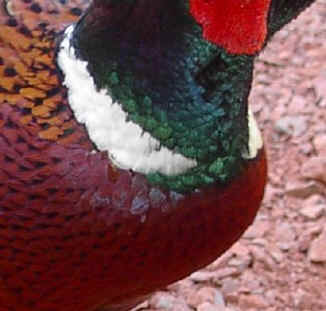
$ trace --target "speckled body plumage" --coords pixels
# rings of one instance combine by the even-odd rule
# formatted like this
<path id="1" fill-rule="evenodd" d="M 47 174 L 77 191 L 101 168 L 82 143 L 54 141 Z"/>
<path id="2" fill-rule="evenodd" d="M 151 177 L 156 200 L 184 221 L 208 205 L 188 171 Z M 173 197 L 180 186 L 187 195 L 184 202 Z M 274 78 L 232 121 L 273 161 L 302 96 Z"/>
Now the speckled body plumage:
<path id="1" fill-rule="evenodd" d="M 220 255 L 237 240 L 254 218 L 262 198 L 266 177 L 266 163 L 264 150 L 260 151 L 256 159 L 247 161 L 243 169 L 230 183 L 210 185 L 187 194 L 181 194 L 154 186 L 141 174 L 117 168 L 112 165 L 106 153 L 94 152 L 94 147 L 84 127 L 76 121 L 67 101 L 67 92 L 61 83 L 61 74 L 56 67 L 55 52 L 61 33 L 67 25 L 73 22 L 89 2 L 78 0 L 65 2 L 48 0 L 36 1 L 16 0 L 10 2 L 10 9 L 1 8 L 0 15 L 0 250 L 0 311 L 71 311 L 124 310 L 138 302 L 152 291 L 183 277 L 210 262 Z M 236 200 L 237 196 L 247 200 Z"/>

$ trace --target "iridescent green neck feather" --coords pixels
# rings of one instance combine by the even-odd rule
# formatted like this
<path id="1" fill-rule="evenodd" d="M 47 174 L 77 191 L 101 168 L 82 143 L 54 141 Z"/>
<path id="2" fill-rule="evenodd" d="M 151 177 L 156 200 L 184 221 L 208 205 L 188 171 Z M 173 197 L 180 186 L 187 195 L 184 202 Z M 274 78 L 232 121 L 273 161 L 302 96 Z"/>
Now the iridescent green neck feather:
<path id="1" fill-rule="evenodd" d="M 98 89 L 106 88 L 115 101 L 119 102 L 131 121 L 136 123 L 160 141 L 161 145 L 196 161 L 198 165 L 182 174 L 171 176 L 153 172 L 147 176 L 151 182 L 174 190 L 183 192 L 216 182 L 222 184 L 235 177 L 246 163 L 242 156 L 248 146 L 247 100 L 252 79 L 253 57 L 229 55 L 222 49 L 202 39 L 202 30 L 189 13 L 188 4 L 183 1 L 151 0 L 131 1 L 94 1 L 93 6 L 75 27 L 73 44 L 80 58 L 88 62 L 88 68 L 95 80 Z"/>

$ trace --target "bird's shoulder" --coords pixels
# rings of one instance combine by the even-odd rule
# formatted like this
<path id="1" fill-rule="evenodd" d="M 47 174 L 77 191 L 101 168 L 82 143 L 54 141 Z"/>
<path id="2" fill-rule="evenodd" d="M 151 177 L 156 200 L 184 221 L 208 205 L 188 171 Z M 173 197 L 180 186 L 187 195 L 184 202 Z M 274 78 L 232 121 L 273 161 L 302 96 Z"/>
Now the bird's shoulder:
<path id="1" fill-rule="evenodd" d="M 70 24 L 77 20 L 78 16 L 82 14 L 89 2 L 85 0 L 38 0 L 34 1 L 24 0 L 3 0 L 0 10 L 0 108 L 4 120 L 9 110 L 14 109 L 15 113 L 11 112 L 8 116 L 16 119 L 10 121 L 25 130 L 33 132 L 37 138 L 68 143 L 79 143 L 81 132 L 77 133 L 78 127 L 67 104 L 66 91 L 60 80 L 60 74 L 56 66 L 55 58 L 57 43 L 63 30 Z"/>

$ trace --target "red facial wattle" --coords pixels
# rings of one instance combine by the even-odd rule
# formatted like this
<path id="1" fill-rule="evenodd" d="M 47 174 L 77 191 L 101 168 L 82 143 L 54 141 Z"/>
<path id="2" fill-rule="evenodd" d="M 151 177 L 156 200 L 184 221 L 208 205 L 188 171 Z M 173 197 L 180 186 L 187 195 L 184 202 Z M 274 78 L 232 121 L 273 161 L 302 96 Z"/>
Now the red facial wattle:
<path id="1" fill-rule="evenodd" d="M 236 54 L 254 54 L 260 51 L 264 45 L 267 33 L 267 22 L 269 7 L 272 0 L 190 0 L 190 9 L 191 13 L 195 19 L 203 28 L 203 35 L 205 39 L 226 49 L 229 53 Z"/>

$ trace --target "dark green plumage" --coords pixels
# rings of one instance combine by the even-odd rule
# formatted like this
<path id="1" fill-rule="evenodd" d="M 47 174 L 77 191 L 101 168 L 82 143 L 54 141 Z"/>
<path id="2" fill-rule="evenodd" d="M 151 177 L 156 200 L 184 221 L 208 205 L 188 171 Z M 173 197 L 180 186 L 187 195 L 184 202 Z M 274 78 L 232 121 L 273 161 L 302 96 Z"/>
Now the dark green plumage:
<path id="1" fill-rule="evenodd" d="M 98 89 L 106 88 L 114 101 L 118 101 L 127 113 L 129 120 L 141 126 L 144 131 L 148 132 L 164 146 L 175 152 L 197 161 L 197 166 L 180 175 L 169 176 L 159 173 L 152 173 L 147 176 L 151 182 L 181 192 L 194 189 L 206 184 L 227 182 L 239 173 L 246 160 L 242 157 L 248 146 L 247 100 L 251 85 L 254 56 L 228 54 L 221 48 L 203 39 L 202 30 L 190 14 L 188 1 L 108 1 L 99 5 L 96 17 L 88 14 L 78 23 L 75 31 L 74 44 L 80 57 L 89 63 L 88 68 L 94 78 Z M 299 0 L 297 5 L 287 0 L 272 0 L 269 18 L 269 37 L 292 17 L 301 10 L 303 0 Z M 276 20 L 275 16 L 282 16 Z"/>
<path id="2" fill-rule="evenodd" d="M 98 88 L 107 88 L 113 99 L 119 102 L 128 114 L 130 120 L 136 123 L 160 141 L 162 145 L 189 158 L 196 159 L 199 165 L 181 175 L 169 176 L 159 173 L 148 174 L 150 181 L 177 191 L 192 190 L 197 187 L 215 182 L 225 182 L 238 173 L 243 164 L 242 154 L 248 145 L 247 101 L 252 75 L 253 57 L 228 55 L 220 48 L 202 39 L 201 30 L 190 15 L 186 6 L 176 3 L 162 3 L 150 11 L 142 24 L 135 24 L 130 29 L 130 19 L 136 18 L 129 12 L 127 26 L 112 24 L 95 34 L 85 36 L 83 21 L 77 26 L 75 33 L 80 37 L 74 42 L 82 58 L 89 61 L 89 69 L 95 79 Z M 137 12 L 139 21 L 142 12 Z"/>

